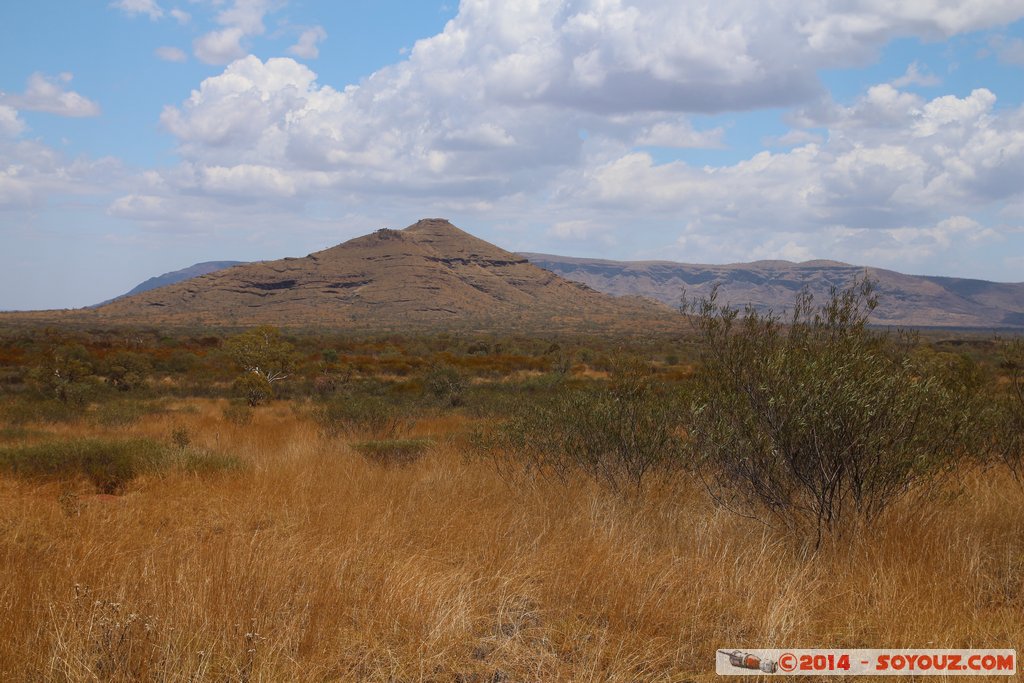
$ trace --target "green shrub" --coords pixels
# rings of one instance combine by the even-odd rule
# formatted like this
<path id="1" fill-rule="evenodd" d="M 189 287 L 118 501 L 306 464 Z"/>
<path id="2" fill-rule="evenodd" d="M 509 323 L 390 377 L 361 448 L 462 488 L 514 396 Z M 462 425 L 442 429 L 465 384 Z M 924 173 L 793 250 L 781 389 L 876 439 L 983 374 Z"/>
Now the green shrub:
<path id="1" fill-rule="evenodd" d="M 187 448 L 181 451 L 177 457 L 177 464 L 183 471 L 195 474 L 210 474 L 218 472 L 241 470 L 245 467 L 244 463 L 236 456 L 191 448 Z"/>
<path id="2" fill-rule="evenodd" d="M 52 398 L 82 408 L 95 398 L 103 384 L 102 380 L 95 376 L 93 362 L 87 350 L 80 344 L 65 344 L 50 349 L 43 364 L 33 368 L 29 374 L 29 378 L 44 398 Z"/>
<path id="3" fill-rule="evenodd" d="M 112 440 L 106 439 L 75 439 L 0 448 L 0 468 L 19 476 L 65 478 L 84 475 L 103 493 L 115 493 L 120 491 L 133 479 L 140 474 L 165 464 L 170 454 L 169 450 L 160 443 L 147 439 Z"/>
<path id="4" fill-rule="evenodd" d="M 150 439 L 71 439 L 28 445 L 0 447 L 0 469 L 21 477 L 68 479 L 85 477 L 102 493 L 112 494 L 121 492 L 134 479 L 141 474 L 175 467 L 187 472 L 200 474 L 243 468 L 242 462 L 236 457 L 188 447 L 175 449 Z"/>
<path id="5" fill-rule="evenodd" d="M 90 417 L 97 424 L 107 427 L 120 427 L 135 424 L 144 415 L 153 410 L 143 402 L 128 400 L 104 401 L 98 405 L 95 412 Z"/>
<path id="6" fill-rule="evenodd" d="M 6 426 L 0 428 L 0 440 L 7 441 L 15 441 L 27 439 L 43 433 L 33 430 L 28 429 L 23 426 Z"/>
<path id="7" fill-rule="evenodd" d="M 274 391 L 270 381 L 262 375 L 254 372 L 245 372 L 236 379 L 233 385 L 235 395 L 241 397 L 249 406 L 254 407 L 265 403 L 273 397 Z"/>
<path id="8" fill-rule="evenodd" d="M 143 385 L 147 377 L 152 370 L 152 361 L 148 356 L 138 353 L 127 351 L 119 351 L 107 360 L 102 369 L 109 384 L 121 391 L 130 391 Z"/>
<path id="9" fill-rule="evenodd" d="M 171 441 L 178 449 L 183 450 L 187 449 L 192 444 L 192 437 L 188 429 L 181 425 L 179 425 L 172 428 L 170 436 Z"/>
<path id="10" fill-rule="evenodd" d="M 428 439 L 385 439 L 359 442 L 352 444 L 354 449 L 368 459 L 383 464 L 407 465 L 419 459 L 433 443 Z"/>
<path id="11" fill-rule="evenodd" d="M 693 381 L 688 443 L 692 456 L 700 461 L 709 490 L 724 504 L 817 540 L 851 516 L 869 522 L 914 485 L 930 482 L 968 457 L 979 444 L 978 385 L 961 372 L 940 371 L 934 360 L 917 354 L 913 337 L 873 332 L 866 323 L 877 302 L 871 281 L 864 279 L 845 291 L 833 290 L 828 301 L 816 308 L 809 293 L 800 294 L 787 324 L 773 314 L 760 314 L 749 306 L 741 317 L 735 308 L 717 303 L 715 296 L 692 303 L 690 311 L 702 344 L 702 366 Z"/>
<path id="12" fill-rule="evenodd" d="M 680 411 L 677 398 L 654 377 L 646 363 L 636 359 L 617 358 L 609 364 L 612 369 L 610 381 L 581 386 L 559 383 L 556 391 L 521 402 L 497 432 L 484 438 L 482 445 L 502 467 L 523 465 L 543 474 L 552 474 L 564 482 L 579 471 L 616 490 L 628 484 L 640 489 L 645 476 L 655 471 L 672 472 L 681 466 Z"/>
<path id="13" fill-rule="evenodd" d="M 234 425 L 240 427 L 245 427 L 252 423 L 253 417 L 253 409 L 245 402 L 232 402 L 223 408 L 222 413 L 225 420 Z"/>
<path id="14" fill-rule="evenodd" d="M 377 439 L 396 439 L 405 434 L 415 422 L 401 408 L 382 396 L 359 394 L 343 396 L 324 402 L 313 411 L 313 416 L 323 434 L 329 437 L 358 434 L 368 434 Z"/>
<path id="15" fill-rule="evenodd" d="M 78 421 L 84 415 L 84 407 L 73 403 L 64 402 L 54 399 L 30 399 L 26 397 L 7 400 L 2 410 L 2 415 L 5 421 L 12 425 L 23 425 L 33 423 L 64 423 Z"/>
<path id="16" fill-rule="evenodd" d="M 467 378 L 455 367 L 441 363 L 435 363 L 428 368 L 422 378 L 424 388 L 427 393 L 447 405 L 452 407 L 462 405 L 468 382 Z"/>

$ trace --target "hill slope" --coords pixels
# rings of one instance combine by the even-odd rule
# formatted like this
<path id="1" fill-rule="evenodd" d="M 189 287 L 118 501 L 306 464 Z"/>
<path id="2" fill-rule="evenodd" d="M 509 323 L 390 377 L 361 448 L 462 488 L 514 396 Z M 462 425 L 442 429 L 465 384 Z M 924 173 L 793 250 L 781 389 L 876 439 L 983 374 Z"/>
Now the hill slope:
<path id="1" fill-rule="evenodd" d="M 166 286 L 196 277 L 246 263 L 241 261 L 209 261 L 194 264 L 186 268 L 165 273 L 159 276 L 149 278 L 124 294 L 96 305 L 96 307 L 105 305 L 123 297 L 130 296 L 154 289 Z"/>
<path id="2" fill-rule="evenodd" d="M 677 324 L 677 316 L 668 307 L 638 298 L 615 298 L 569 281 L 529 263 L 526 259 L 470 235 L 443 219 L 424 219 L 403 230 L 381 230 L 307 256 L 239 265 L 116 300 L 95 310 L 98 319 L 113 322 L 128 322 L 242 325 L 263 323 L 373 329 L 438 328 L 515 329 L 523 327 L 600 330 L 610 326 L 636 324 L 666 326 Z"/>
<path id="3" fill-rule="evenodd" d="M 1024 327 L 1024 283 L 999 283 L 968 279 L 908 275 L 885 269 L 859 267 L 834 261 L 811 261 L 800 263 L 769 261 L 722 265 L 687 264 L 663 261 L 629 262 L 572 258 L 542 254 L 523 254 L 530 262 L 560 275 L 609 294 L 643 296 L 672 305 L 677 305 L 684 288 L 689 297 L 706 295 L 716 283 L 720 284 L 720 300 L 740 306 L 750 303 L 759 309 L 781 311 L 792 306 L 796 292 L 807 285 L 818 300 L 827 296 L 830 286 L 845 287 L 855 278 L 867 274 L 878 283 L 880 304 L 872 319 L 879 324 L 929 327 L 1003 328 Z"/>

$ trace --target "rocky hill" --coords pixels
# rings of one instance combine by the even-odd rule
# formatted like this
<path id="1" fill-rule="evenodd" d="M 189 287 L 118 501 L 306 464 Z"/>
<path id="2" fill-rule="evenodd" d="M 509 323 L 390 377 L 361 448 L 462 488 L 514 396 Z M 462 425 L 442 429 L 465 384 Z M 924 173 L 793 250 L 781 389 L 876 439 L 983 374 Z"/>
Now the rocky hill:
<path id="1" fill-rule="evenodd" d="M 528 263 L 527 259 L 465 233 L 444 219 L 424 219 L 403 230 L 384 229 L 307 256 L 238 265 L 118 299 L 93 310 L 94 321 L 163 324 L 237 325 L 272 324 L 384 330 L 418 328 L 463 328 L 492 330 L 545 329 L 601 330 L 629 326 L 669 328 L 678 324 L 678 315 L 662 304 L 634 297 L 612 297 Z"/>

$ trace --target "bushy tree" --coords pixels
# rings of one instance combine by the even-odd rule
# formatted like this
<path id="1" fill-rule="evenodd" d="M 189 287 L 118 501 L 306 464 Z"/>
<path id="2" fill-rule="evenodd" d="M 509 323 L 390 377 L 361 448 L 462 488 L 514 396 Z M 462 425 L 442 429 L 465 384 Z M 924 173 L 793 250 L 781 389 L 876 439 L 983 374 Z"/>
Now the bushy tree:
<path id="1" fill-rule="evenodd" d="M 716 499 L 730 507 L 819 540 L 850 517 L 869 521 L 914 485 L 930 481 L 954 466 L 977 446 L 976 386 L 956 372 L 938 372 L 934 362 L 921 358 L 912 336 L 872 331 L 867 322 L 877 303 L 873 283 L 866 278 L 841 291 L 833 289 L 828 300 L 816 307 L 809 292 L 799 294 L 789 320 L 747 308 L 744 313 L 717 301 L 717 292 L 689 306 L 701 342 L 703 366 L 695 377 L 689 419 L 689 448 Z"/>
<path id="2" fill-rule="evenodd" d="M 236 381 L 236 389 L 240 392 L 250 405 L 257 405 L 273 397 L 273 384 L 288 378 L 294 371 L 299 361 L 292 345 L 283 338 L 279 329 L 271 326 L 261 326 L 229 338 L 225 343 L 225 350 L 235 363 L 242 369 L 243 373 Z"/>
<path id="3" fill-rule="evenodd" d="M 104 370 L 107 380 L 111 385 L 121 391 L 129 391 L 142 385 L 152 369 L 152 364 L 149 357 L 139 353 L 128 351 L 119 351 L 106 362 Z"/>
<path id="4" fill-rule="evenodd" d="M 79 344 L 64 344 L 52 349 L 47 355 L 45 362 L 34 368 L 30 374 L 32 380 L 44 395 L 74 406 L 84 407 L 95 393 L 99 381 L 95 376 L 94 366 L 87 350 Z"/>
<path id="5" fill-rule="evenodd" d="M 468 383 L 467 378 L 455 367 L 442 363 L 436 363 L 428 367 L 423 377 L 424 389 L 432 396 L 451 406 L 458 406 L 462 404 Z"/>

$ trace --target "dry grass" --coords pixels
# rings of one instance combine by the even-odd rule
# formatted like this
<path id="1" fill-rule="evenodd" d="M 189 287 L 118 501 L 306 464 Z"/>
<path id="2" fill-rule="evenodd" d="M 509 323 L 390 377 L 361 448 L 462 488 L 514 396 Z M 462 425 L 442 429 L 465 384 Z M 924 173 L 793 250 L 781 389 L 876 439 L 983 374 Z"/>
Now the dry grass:
<path id="1" fill-rule="evenodd" d="M 970 474 L 961 493 L 892 511 L 879 528 L 805 557 L 782 537 L 712 506 L 701 489 L 685 482 L 650 490 L 641 498 L 616 498 L 584 482 L 567 489 L 545 481 L 509 486 L 485 465 L 463 459 L 459 434 L 469 426 L 455 415 L 418 423 L 414 436 L 433 439 L 432 451 L 408 468 L 380 467 L 355 454 L 344 442 L 325 440 L 283 402 L 261 410 L 248 428 L 228 424 L 215 402 L 193 401 L 194 410 L 152 415 L 121 431 L 86 425 L 54 426 L 52 432 L 77 435 L 125 433 L 168 439 L 173 427 L 185 427 L 196 445 L 243 458 L 248 469 L 200 476 L 176 472 L 148 475 L 132 483 L 123 498 L 96 497 L 70 485 L 0 478 L 0 680 L 479 681 L 647 681 L 711 680 L 716 647 L 1024 647 L 1024 493 L 1001 473 Z"/>

